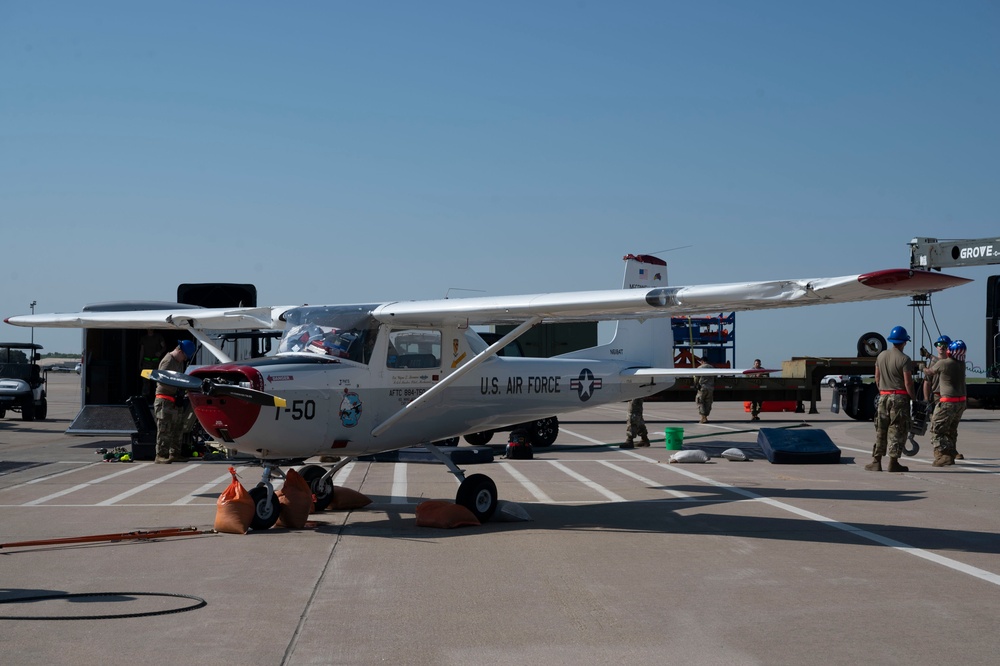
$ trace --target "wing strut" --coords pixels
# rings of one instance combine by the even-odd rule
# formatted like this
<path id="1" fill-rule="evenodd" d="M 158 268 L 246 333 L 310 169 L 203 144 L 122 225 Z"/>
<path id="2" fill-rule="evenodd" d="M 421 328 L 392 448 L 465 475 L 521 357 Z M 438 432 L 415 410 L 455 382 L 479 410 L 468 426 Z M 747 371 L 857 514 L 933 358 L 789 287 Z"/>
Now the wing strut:
<path id="1" fill-rule="evenodd" d="M 201 330 L 189 327 L 188 331 L 201 343 L 202 347 L 209 351 L 218 359 L 220 363 L 232 363 L 233 359 L 226 354 L 222 349 L 214 344 L 208 336 L 204 334 Z"/>
<path id="2" fill-rule="evenodd" d="M 535 316 L 525 321 L 499 340 L 461 366 L 437 384 L 406 405 L 373 429 L 371 435 L 376 438 L 393 426 L 427 402 L 430 397 L 434 396 L 505 347 L 509 343 L 540 322 L 543 317 Z"/>

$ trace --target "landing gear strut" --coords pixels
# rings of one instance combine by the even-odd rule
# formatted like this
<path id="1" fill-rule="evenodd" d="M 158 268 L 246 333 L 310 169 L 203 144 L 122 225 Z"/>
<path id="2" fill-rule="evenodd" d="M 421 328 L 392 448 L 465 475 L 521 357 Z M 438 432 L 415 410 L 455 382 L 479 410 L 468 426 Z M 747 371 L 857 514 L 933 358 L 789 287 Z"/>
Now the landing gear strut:
<path id="1" fill-rule="evenodd" d="M 435 444 L 424 444 L 425 448 L 440 461 L 447 466 L 449 470 L 461 482 L 456 497 L 456 504 L 466 507 L 482 522 L 488 521 L 496 510 L 498 503 L 497 490 L 495 484 L 490 477 L 482 474 L 476 474 L 466 477 L 463 471 L 453 462 L 451 458 L 443 454 Z"/>
<path id="2" fill-rule="evenodd" d="M 272 473 L 283 479 L 285 475 L 272 463 L 264 462 L 262 478 L 256 487 L 247 491 L 254 503 L 254 514 L 249 527 L 254 530 L 265 530 L 271 528 L 277 522 L 280 512 L 280 506 L 274 495 L 274 490 L 271 480 Z"/>

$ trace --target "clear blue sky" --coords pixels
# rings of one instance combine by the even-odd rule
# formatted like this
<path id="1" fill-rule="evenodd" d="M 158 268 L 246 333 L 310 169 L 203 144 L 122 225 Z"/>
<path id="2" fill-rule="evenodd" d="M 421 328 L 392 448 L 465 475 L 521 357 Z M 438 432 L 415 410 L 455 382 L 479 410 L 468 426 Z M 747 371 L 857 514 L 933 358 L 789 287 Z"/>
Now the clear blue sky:
<path id="1" fill-rule="evenodd" d="M 251 282 L 263 304 L 360 302 L 441 297 L 452 287 L 506 294 L 620 287 L 623 254 L 665 251 L 672 285 L 840 275 L 908 265 L 911 237 L 1000 238 L 1000 5 L 994 2 L 581 2 L 7 2 L 0 3 L 0 315 L 60 311 L 76 311 L 88 303 L 125 299 L 174 300 L 179 282 Z M 913 323 L 913 309 L 903 300 L 737 316 L 739 365 L 759 356 L 772 368 L 793 355 L 852 355 L 858 335 Z M 1000 266 L 953 270 L 977 282 L 935 297 L 935 314 L 945 333 L 968 340 L 972 362 L 984 364 L 985 279 Z M 35 329 L 35 340 L 51 351 L 79 351 L 79 332 Z M 31 331 L 0 324 L 3 339 L 27 340 Z"/>

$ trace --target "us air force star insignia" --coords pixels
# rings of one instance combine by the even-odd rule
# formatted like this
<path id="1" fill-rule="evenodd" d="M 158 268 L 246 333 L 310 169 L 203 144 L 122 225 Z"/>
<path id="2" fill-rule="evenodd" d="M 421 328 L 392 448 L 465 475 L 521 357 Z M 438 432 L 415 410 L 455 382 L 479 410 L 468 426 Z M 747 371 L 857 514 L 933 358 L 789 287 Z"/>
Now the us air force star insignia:
<path id="1" fill-rule="evenodd" d="M 583 402 L 589 400 L 595 390 L 602 388 L 603 379 L 595 378 L 592 372 L 588 369 L 584 368 L 577 379 L 572 379 L 570 383 L 570 388 L 577 391 L 579 399 Z"/>

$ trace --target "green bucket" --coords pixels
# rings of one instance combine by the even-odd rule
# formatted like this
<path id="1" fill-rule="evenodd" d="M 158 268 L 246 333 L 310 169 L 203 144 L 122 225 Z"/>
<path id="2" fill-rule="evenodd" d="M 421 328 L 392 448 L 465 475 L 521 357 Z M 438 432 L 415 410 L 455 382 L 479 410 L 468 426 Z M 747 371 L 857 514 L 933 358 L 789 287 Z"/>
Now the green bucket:
<path id="1" fill-rule="evenodd" d="M 667 450 L 678 450 L 682 449 L 683 435 L 683 427 L 666 427 L 664 431 L 665 433 L 665 444 Z"/>

